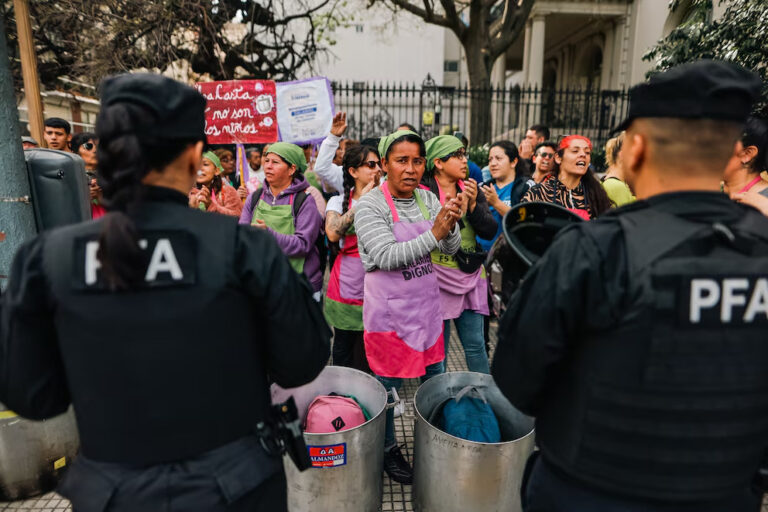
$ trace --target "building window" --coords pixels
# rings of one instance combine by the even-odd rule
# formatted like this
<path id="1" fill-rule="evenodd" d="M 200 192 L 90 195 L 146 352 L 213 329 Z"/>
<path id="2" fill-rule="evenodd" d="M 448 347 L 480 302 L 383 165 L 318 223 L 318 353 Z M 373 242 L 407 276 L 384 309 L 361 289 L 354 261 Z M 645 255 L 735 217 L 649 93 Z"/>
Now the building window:
<path id="1" fill-rule="evenodd" d="M 455 60 L 447 60 L 445 61 L 444 62 L 444 72 L 458 72 L 459 68 L 459 61 Z"/>
<path id="2" fill-rule="evenodd" d="M 355 28 L 356 33 L 363 33 L 364 26 L 361 24 L 357 24 L 356 23 Z"/>

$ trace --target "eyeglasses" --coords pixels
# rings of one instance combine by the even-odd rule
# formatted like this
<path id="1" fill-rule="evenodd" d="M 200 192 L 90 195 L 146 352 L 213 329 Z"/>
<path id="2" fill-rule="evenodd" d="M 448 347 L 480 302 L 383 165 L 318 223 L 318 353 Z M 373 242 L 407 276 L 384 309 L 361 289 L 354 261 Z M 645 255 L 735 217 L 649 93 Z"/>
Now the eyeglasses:
<path id="1" fill-rule="evenodd" d="M 462 148 L 448 155 L 447 159 L 454 157 L 461 159 L 468 158 L 467 152 L 465 148 Z"/>
<path id="2" fill-rule="evenodd" d="M 542 152 L 541 152 L 537 155 L 542 158 L 549 159 L 554 157 L 554 153 Z"/>
<path id="3" fill-rule="evenodd" d="M 365 161 L 367 162 L 363 162 L 361 166 L 365 166 L 371 169 L 375 169 L 377 167 L 381 168 L 381 163 L 378 161 Z"/>
<path id="4" fill-rule="evenodd" d="M 224 157 L 219 160 L 222 162 L 227 162 L 234 161 L 234 158 L 232 157 Z"/>
<path id="5" fill-rule="evenodd" d="M 86 150 L 89 151 L 94 149 L 95 145 L 93 142 L 87 142 L 83 144 L 82 143 L 82 147 Z"/>

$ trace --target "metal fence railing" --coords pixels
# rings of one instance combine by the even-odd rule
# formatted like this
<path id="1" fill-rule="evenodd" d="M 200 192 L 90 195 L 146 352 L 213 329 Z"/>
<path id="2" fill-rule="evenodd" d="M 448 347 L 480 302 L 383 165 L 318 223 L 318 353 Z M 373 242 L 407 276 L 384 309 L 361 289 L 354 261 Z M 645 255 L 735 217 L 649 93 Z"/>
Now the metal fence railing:
<path id="1" fill-rule="evenodd" d="M 346 111 L 348 116 L 348 136 L 355 139 L 379 136 L 392 131 L 403 122 L 416 126 L 424 137 L 455 131 L 469 132 L 470 104 L 473 97 L 484 97 L 491 103 L 490 130 L 493 140 L 506 139 L 518 142 L 523 138 L 528 127 L 534 124 L 543 124 L 549 126 L 553 140 L 560 135 L 578 133 L 592 138 L 596 144 L 603 144 L 609 137 L 610 131 L 625 117 L 628 107 L 628 95 L 626 90 L 605 90 L 570 88 L 550 89 L 517 86 L 508 88 L 474 89 L 467 86 L 459 87 L 437 86 L 429 79 L 421 84 L 371 84 L 363 82 L 344 83 L 332 82 L 336 110 Z M 490 141 L 471 140 L 472 145 Z"/>

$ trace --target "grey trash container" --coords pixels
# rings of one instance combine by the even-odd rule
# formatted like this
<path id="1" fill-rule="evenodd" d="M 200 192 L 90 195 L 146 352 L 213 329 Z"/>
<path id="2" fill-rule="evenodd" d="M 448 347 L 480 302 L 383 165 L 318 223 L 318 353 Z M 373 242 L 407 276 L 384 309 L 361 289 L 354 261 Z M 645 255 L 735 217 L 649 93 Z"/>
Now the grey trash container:
<path id="1" fill-rule="evenodd" d="M 351 368 L 327 366 L 313 382 L 297 388 L 283 389 L 276 385 L 272 386 L 272 400 L 276 403 L 282 402 L 293 396 L 302 421 L 305 421 L 308 407 L 315 397 L 335 393 L 354 396 L 371 415 L 371 419 L 358 427 L 331 434 L 303 434 L 313 460 L 313 465 L 325 464 L 327 467 L 313 467 L 300 473 L 289 458 L 283 458 L 287 478 L 289 511 L 294 512 L 327 511 L 340 512 L 376 512 L 381 510 L 383 453 L 387 399 L 385 388 L 373 377 L 365 373 Z"/>
<path id="2" fill-rule="evenodd" d="M 74 414 L 71 408 L 65 413 L 45 421 L 34 421 L 23 419 L 0 404 L 0 499 L 10 501 L 31 497 L 52 490 L 78 451 L 79 441 Z"/>
<path id="3" fill-rule="evenodd" d="M 456 372 L 435 376 L 420 386 L 414 396 L 415 424 L 413 501 L 416 512 L 516 512 L 521 510 L 520 487 L 526 461 L 534 447 L 533 419 L 516 410 L 501 393 L 490 375 L 471 372 Z M 461 439 L 443 432 L 428 421 L 435 409 L 470 384 L 482 390 L 498 419 L 503 441 L 499 443 L 480 443 Z"/>

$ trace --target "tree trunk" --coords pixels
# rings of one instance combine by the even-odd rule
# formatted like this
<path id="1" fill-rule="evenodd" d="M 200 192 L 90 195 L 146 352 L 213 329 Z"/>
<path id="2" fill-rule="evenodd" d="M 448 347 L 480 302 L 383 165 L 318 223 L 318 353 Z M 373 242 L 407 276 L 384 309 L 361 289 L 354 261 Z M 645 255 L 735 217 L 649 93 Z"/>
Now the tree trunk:
<path id="1" fill-rule="evenodd" d="M 492 133 L 492 117 L 491 107 L 492 103 L 491 74 L 491 67 L 486 65 L 485 59 L 480 47 L 471 52 L 466 48 L 470 90 L 470 127 L 469 136 L 472 145 L 481 144 L 491 141 Z"/>

